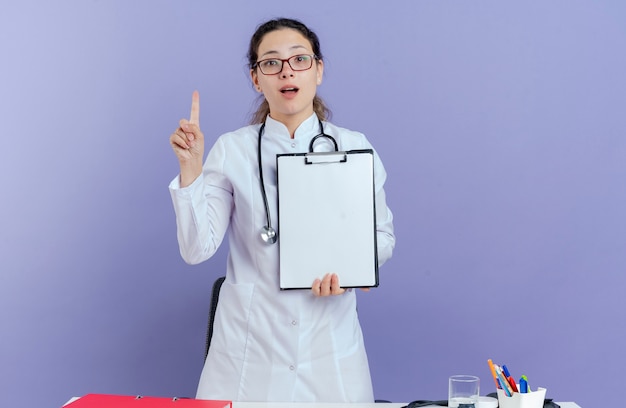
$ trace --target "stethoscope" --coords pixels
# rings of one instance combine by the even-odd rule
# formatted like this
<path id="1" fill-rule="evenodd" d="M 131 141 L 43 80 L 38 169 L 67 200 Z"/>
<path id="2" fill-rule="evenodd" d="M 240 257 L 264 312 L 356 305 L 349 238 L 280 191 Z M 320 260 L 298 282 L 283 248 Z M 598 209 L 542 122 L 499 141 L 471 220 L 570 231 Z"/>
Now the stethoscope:
<path id="1" fill-rule="evenodd" d="M 262 158 L 261 147 L 262 135 L 264 134 L 265 122 L 261 126 L 258 133 L 258 164 L 260 180 L 260 186 L 265 208 L 267 224 L 262 227 L 260 235 L 263 241 L 268 244 L 273 244 L 277 242 L 278 234 L 276 230 L 272 227 L 268 200 L 264 183 L 262 164 Z M 332 136 L 325 134 L 322 121 L 318 118 L 320 133 L 314 137 L 312 139 L 309 146 L 309 151 L 313 153 L 313 147 L 315 142 L 318 138 L 323 137 L 330 139 L 334 143 L 335 152 L 338 148 L 336 141 Z"/>

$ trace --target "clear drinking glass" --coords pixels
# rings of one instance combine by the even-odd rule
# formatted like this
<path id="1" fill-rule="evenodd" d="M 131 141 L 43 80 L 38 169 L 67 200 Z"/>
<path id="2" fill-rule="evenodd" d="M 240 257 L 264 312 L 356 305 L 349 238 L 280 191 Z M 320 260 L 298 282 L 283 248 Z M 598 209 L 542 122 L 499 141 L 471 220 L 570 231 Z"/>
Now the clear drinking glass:
<path id="1" fill-rule="evenodd" d="M 478 408 L 478 401 L 480 393 L 480 380 L 478 376 L 464 375 L 454 375 L 449 378 L 449 385 L 448 406 L 456 408 Z"/>

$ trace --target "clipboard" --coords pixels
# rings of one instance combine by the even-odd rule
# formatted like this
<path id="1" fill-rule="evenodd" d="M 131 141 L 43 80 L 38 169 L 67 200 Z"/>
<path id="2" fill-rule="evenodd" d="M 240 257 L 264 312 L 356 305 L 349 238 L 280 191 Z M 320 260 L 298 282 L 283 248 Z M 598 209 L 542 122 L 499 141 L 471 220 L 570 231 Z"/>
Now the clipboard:
<path id="1" fill-rule="evenodd" d="M 327 273 L 337 273 L 342 288 L 367 287 L 378 287 L 378 271 L 374 177 L 374 153 L 372 149 L 338 151 L 337 144 L 332 136 L 321 134 L 311 140 L 308 153 L 277 154 L 277 169 L 280 289 L 310 289 L 316 278 L 321 278 Z M 313 144 L 318 137 L 328 137 L 333 143 L 336 150 L 329 152 L 313 152 Z"/>

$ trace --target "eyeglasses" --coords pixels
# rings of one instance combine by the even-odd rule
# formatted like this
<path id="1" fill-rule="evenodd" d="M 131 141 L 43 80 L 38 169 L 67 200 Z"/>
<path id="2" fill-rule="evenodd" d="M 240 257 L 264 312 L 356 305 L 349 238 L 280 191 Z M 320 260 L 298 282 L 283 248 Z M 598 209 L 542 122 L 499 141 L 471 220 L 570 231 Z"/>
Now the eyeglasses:
<path id="1" fill-rule="evenodd" d="M 264 75 L 278 75 L 282 70 L 285 62 L 287 62 L 293 71 L 304 71 L 309 69 L 312 67 L 313 61 L 319 59 L 313 54 L 298 54 L 300 55 L 295 55 L 287 59 L 274 58 L 257 61 L 255 65 L 257 66 Z"/>

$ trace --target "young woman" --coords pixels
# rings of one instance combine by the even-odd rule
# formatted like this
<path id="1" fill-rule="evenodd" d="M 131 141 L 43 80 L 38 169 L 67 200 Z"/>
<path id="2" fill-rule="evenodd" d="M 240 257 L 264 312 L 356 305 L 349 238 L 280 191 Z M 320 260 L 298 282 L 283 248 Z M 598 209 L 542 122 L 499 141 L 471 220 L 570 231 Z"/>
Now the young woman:
<path id="1" fill-rule="evenodd" d="M 219 137 L 209 152 L 203 166 L 204 136 L 199 127 L 199 95 L 194 91 L 190 120 L 182 119 L 169 141 L 180 163 L 180 173 L 169 186 L 176 214 L 178 242 L 183 259 L 192 265 L 203 262 L 215 253 L 228 230 L 230 251 L 227 264 L 226 280 L 221 289 L 210 350 L 199 383 L 197 398 L 248 401 L 369 402 L 374 400 L 367 358 L 357 313 L 355 292 L 341 288 L 338 276 L 321 271 L 310 290 L 280 291 L 279 286 L 279 243 L 271 245 L 261 239 L 260 233 L 267 220 L 259 173 L 260 163 L 271 219 L 277 219 L 276 154 L 308 151 L 309 142 L 322 130 L 335 138 L 341 150 L 373 148 L 363 135 L 326 122 L 328 111 L 316 92 L 323 79 L 324 66 L 318 36 L 297 20 L 278 19 L 261 24 L 251 39 L 248 56 L 252 84 L 265 97 L 251 125 Z M 375 153 L 375 178 L 378 260 L 380 265 L 390 258 L 395 243 L 391 213 L 386 204 L 383 186 L 386 176 L 382 163 Z"/>

